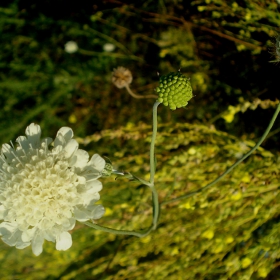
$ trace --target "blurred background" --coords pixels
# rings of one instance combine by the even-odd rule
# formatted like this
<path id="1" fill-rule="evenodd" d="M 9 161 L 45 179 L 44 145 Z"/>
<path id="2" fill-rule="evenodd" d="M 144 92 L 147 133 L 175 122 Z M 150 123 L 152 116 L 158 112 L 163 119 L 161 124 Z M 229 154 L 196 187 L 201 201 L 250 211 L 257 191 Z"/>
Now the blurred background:
<path id="1" fill-rule="evenodd" d="M 91 152 L 110 157 L 116 168 L 123 169 L 145 177 L 149 170 L 148 161 L 149 141 L 151 133 L 152 107 L 155 99 L 135 99 L 124 90 L 114 86 L 111 81 L 113 69 L 124 65 L 133 75 L 132 90 L 139 95 L 155 94 L 159 78 L 157 73 L 164 75 L 178 70 L 191 79 L 194 97 L 185 110 L 170 111 L 167 107 L 159 106 L 159 136 L 157 141 L 158 167 L 157 177 L 161 201 L 177 197 L 202 186 L 214 179 L 252 147 L 265 130 L 278 103 L 280 72 L 276 46 L 279 42 L 280 6 L 276 0 L 256 0 L 136 1 L 132 4 L 128 1 L 124 1 L 2 0 L 0 4 L 0 143 L 14 141 L 32 121 L 41 125 L 43 136 L 53 137 L 61 126 L 71 126 L 82 148 Z M 0 244 L 1 279 L 163 279 L 167 277 L 171 279 L 280 279 L 278 267 L 280 258 L 279 219 L 279 151 L 280 119 L 278 118 L 269 136 L 257 153 L 239 167 L 223 182 L 205 193 L 181 202 L 164 205 L 158 231 L 141 240 L 134 237 L 119 237 L 77 225 L 73 232 L 73 247 L 65 252 L 54 251 L 54 244 L 45 244 L 45 252 L 38 257 L 33 256 L 30 248 L 20 251 Z M 98 223 L 115 228 L 136 229 L 148 227 L 151 221 L 150 191 L 134 183 L 110 179 L 103 180 L 102 203 L 107 210 L 106 216 Z"/>

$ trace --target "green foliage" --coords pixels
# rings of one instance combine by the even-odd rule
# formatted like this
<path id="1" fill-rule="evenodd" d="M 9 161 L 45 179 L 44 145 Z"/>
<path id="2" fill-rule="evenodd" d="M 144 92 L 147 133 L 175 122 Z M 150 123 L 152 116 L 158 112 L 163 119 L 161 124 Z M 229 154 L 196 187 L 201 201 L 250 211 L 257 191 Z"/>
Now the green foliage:
<path id="1" fill-rule="evenodd" d="M 260 148 L 256 154 L 248 159 L 246 163 L 239 166 L 224 180 L 208 190 L 184 201 L 165 204 L 162 208 L 159 229 L 143 239 L 131 238 L 125 241 L 110 265 L 112 271 L 110 275 L 115 275 L 116 279 L 148 279 L 152 278 L 161 279 L 167 276 L 172 279 L 250 279 L 251 274 L 255 278 L 268 274 L 279 257 L 279 238 L 275 235 L 280 226 L 278 217 L 279 213 L 279 157 Z M 234 137 L 203 125 L 181 124 L 172 124 L 161 125 L 156 147 L 158 165 L 156 179 L 160 200 L 165 201 L 202 187 L 214 179 L 231 165 L 255 144 L 250 141 L 241 141 Z M 141 189 L 128 189 L 128 183 L 118 181 L 108 182 L 103 194 L 103 202 L 110 210 L 105 223 L 118 229 L 122 220 L 122 229 L 139 229 L 149 225 L 145 213 L 151 213 L 149 192 Z M 98 141 L 97 146 L 106 147 L 107 142 L 121 143 L 114 155 L 114 162 L 119 169 L 129 170 L 135 174 L 147 172 L 148 161 L 141 162 L 146 156 L 147 143 L 146 147 L 141 147 L 152 127 L 143 125 L 138 127 L 122 127 L 117 130 L 110 130 L 88 137 L 84 141 Z M 126 202 L 116 205 L 115 198 L 123 194 L 127 195 Z M 132 146 L 138 146 L 137 153 L 133 153 Z M 105 203 L 109 197 L 110 204 Z M 118 265 L 123 267 L 120 271 Z"/>
<path id="2" fill-rule="evenodd" d="M 231 106 L 237 105 L 241 93 L 245 101 L 251 102 L 257 96 L 262 100 L 270 99 L 274 101 L 277 96 L 269 90 L 278 84 L 277 67 L 266 62 L 273 59 L 274 50 L 273 45 L 279 24 L 279 17 L 276 1 L 224 1 L 216 0 L 140 2 L 135 6 L 118 3 L 97 4 L 93 7 L 82 4 L 75 7 L 60 8 L 61 1 L 57 2 L 56 14 L 48 1 L 30 3 L 24 0 L 16 1 L 0 8 L 1 55 L 0 64 L 0 101 L 2 108 L 0 115 L 0 135 L 4 143 L 13 139 L 32 121 L 37 121 L 43 129 L 55 133 L 57 126 L 66 125 L 72 126 L 80 136 L 85 136 L 92 132 L 92 128 L 99 130 L 124 124 L 128 118 L 135 123 L 142 121 L 148 122 L 150 117 L 149 112 L 152 102 L 148 100 L 140 105 L 121 90 L 114 88 L 111 84 L 111 70 L 122 64 L 131 70 L 134 77 L 132 89 L 141 94 L 147 94 L 156 88 L 158 78 L 155 73 L 165 74 L 179 69 L 190 78 L 195 96 L 195 105 L 189 105 L 187 112 L 179 112 L 174 116 L 163 117 L 163 121 L 183 121 L 195 119 L 205 122 L 210 121 Z M 269 119 L 266 112 L 259 109 L 254 112 L 247 112 L 245 117 L 236 114 L 232 123 L 226 123 L 221 119 L 216 122 L 217 127 L 241 136 L 253 120 L 260 119 L 258 125 L 251 126 L 252 137 L 258 136 Z M 65 52 L 64 45 L 71 40 L 77 42 L 79 49 L 77 53 L 69 54 Z M 106 52 L 102 47 L 107 43 L 115 45 L 114 52 Z M 276 137 L 272 137 L 271 141 L 277 142 Z M 130 103 L 129 108 L 122 105 Z"/>
<path id="3" fill-rule="evenodd" d="M 157 230 L 143 239 L 128 237 L 118 237 L 100 232 L 84 227 L 77 227 L 73 233 L 74 245 L 68 252 L 55 252 L 52 243 L 48 245 L 37 266 L 33 267 L 32 278 L 42 279 L 40 263 L 44 263 L 43 268 L 48 270 L 50 275 L 60 279 L 73 279 L 81 277 L 104 277 L 101 279 L 144 279 L 169 277 L 171 279 L 246 279 L 264 277 L 272 270 L 280 255 L 279 242 L 279 176 L 280 158 L 261 148 L 245 163 L 240 165 L 224 180 L 208 190 L 184 201 L 166 204 L 162 207 L 159 226 Z M 241 141 L 234 137 L 203 125 L 179 124 L 171 126 L 169 123 L 161 126 L 156 148 L 158 161 L 156 179 L 161 203 L 201 187 L 214 179 L 255 144 L 251 141 Z M 102 204 L 106 207 L 107 215 L 99 221 L 99 224 L 119 229 L 141 229 L 149 226 L 151 222 L 151 199 L 149 190 L 136 184 L 119 179 L 103 179 Z M 112 152 L 111 142 L 115 143 L 115 153 L 111 156 L 119 170 L 128 170 L 137 175 L 147 173 L 148 169 L 147 151 L 148 145 L 147 137 L 150 133 L 151 127 L 147 125 L 136 126 L 132 125 L 115 130 L 105 130 L 84 139 L 95 151 L 98 147 L 104 153 Z M 17 266 L 17 274 L 24 265 L 32 264 L 34 258 L 28 250 L 22 250 L 19 256 L 15 249 L 10 249 L 12 259 L 25 256 L 25 262 Z M 2 259 L 6 258 L 2 265 L 8 265 L 9 258 L 2 249 Z M 71 264 L 78 259 L 80 263 L 79 267 Z M 137 151 L 131 148 L 138 146 Z"/>
<path id="4" fill-rule="evenodd" d="M 0 72 L 0 136 L 3 143 L 23 134 L 25 127 L 32 122 L 38 122 L 47 136 L 53 136 L 60 126 L 71 126 L 79 140 L 87 149 L 109 157 L 117 170 L 125 170 L 148 180 L 149 165 L 148 154 L 151 132 L 151 116 L 152 100 L 135 100 L 124 91 L 116 88 L 111 83 L 111 71 L 119 65 L 129 68 L 133 75 L 132 90 L 140 94 L 150 94 L 158 85 L 157 71 L 162 75 L 179 70 L 190 78 L 194 96 L 186 110 L 171 111 L 163 106 L 159 108 L 159 133 L 156 146 L 157 162 L 156 184 L 161 202 L 186 194 L 211 182 L 251 148 L 268 123 L 277 102 L 279 82 L 279 66 L 267 63 L 275 56 L 274 43 L 280 23 L 278 7 L 275 0 L 233 1 L 211 0 L 181 1 L 141 1 L 131 5 L 112 1 L 96 2 L 94 7 L 59 7 L 62 1 L 57 1 L 56 10 L 60 16 L 54 13 L 54 7 L 47 1 L 33 2 L 15 0 L 8 4 L 0 4 L 0 31 L 1 35 Z M 30 249 L 17 250 L 0 243 L 1 279 L 165 279 L 258 279 L 262 278 L 279 279 L 279 206 L 279 130 L 275 129 L 266 143 L 265 149 L 261 148 L 218 184 L 206 191 L 185 200 L 162 205 L 159 227 L 146 238 L 122 237 L 104 233 L 78 224 L 73 231 L 73 246 L 66 252 L 57 252 L 52 243 L 45 243 L 43 255 L 35 259 Z M 149 190 L 141 185 L 110 177 L 103 179 L 104 188 L 101 194 L 102 203 L 107 211 L 105 217 L 97 221 L 102 225 L 119 229 L 143 229 L 151 224 L 151 196 Z M 78 43 L 78 53 L 65 53 L 64 44 L 72 40 Z M 102 48 L 108 42 L 115 46 L 114 52 L 107 52 Z M 275 127 L 279 127 L 278 119 Z"/>

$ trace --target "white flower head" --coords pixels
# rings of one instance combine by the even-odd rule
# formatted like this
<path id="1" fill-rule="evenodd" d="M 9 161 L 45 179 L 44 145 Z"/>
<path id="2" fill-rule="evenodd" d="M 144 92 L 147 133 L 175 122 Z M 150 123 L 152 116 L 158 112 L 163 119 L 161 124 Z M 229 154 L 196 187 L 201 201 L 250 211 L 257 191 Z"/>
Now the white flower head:
<path id="1" fill-rule="evenodd" d="M 72 54 L 70 53 L 74 53 L 78 50 L 78 46 L 76 42 L 72 41 L 68 41 L 65 45 L 65 50 L 66 52 Z"/>
<path id="2" fill-rule="evenodd" d="M 103 50 L 106 52 L 111 52 L 115 50 L 115 45 L 111 43 L 105 43 L 103 46 Z"/>
<path id="3" fill-rule="evenodd" d="M 105 211 L 103 206 L 94 204 L 100 197 L 99 192 L 102 188 L 102 183 L 96 179 L 102 176 L 102 172 L 105 166 L 105 161 L 96 153 L 90 160 L 87 152 L 78 148 L 78 143 L 73 138 L 73 132 L 71 128 L 63 127 L 59 130 L 51 148 L 48 148 L 53 139 L 47 138 L 41 140 L 41 131 L 40 126 L 33 123 L 26 128 L 26 136 L 21 136 L 16 139 L 17 147 L 7 144 L 3 144 L 0 157 L 0 220 L 4 220 L 0 225 L 0 235 L 4 242 L 19 249 L 25 248 L 31 244 L 33 253 L 38 256 L 42 251 L 44 240 L 56 242 L 56 250 L 68 250 L 72 244 L 72 238 L 68 231 L 74 228 L 76 221 L 86 221 L 90 219 L 98 219 L 102 217 Z"/>

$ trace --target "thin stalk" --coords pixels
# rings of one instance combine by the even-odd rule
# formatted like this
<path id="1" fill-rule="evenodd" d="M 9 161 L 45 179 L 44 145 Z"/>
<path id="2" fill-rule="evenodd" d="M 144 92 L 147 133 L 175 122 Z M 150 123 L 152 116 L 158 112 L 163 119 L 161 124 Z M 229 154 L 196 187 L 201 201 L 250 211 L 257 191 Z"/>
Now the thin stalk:
<path id="1" fill-rule="evenodd" d="M 153 110 L 153 129 L 151 142 L 150 151 L 150 183 L 152 184 L 154 183 L 155 167 L 155 143 L 157 131 L 157 108 L 160 103 L 161 105 L 161 103 L 157 101 L 154 103 Z"/>
<path id="2" fill-rule="evenodd" d="M 152 228 L 154 231 L 157 227 L 157 225 L 159 217 L 159 209 L 160 205 L 159 207 L 158 195 L 156 190 L 154 186 L 150 189 L 152 189 L 152 192 L 153 196 L 152 194 L 153 204 L 153 224 Z"/>
<path id="3" fill-rule="evenodd" d="M 166 201 L 163 202 L 159 205 L 165 205 L 169 203 L 181 200 L 195 195 L 196 194 L 201 192 L 209 188 L 215 184 L 228 174 L 234 168 L 252 154 L 262 143 L 266 138 L 266 137 L 270 131 L 280 111 L 280 101 L 273 116 L 272 117 L 268 126 L 264 133 L 256 145 L 245 155 L 239 160 L 236 162 L 220 176 L 210 183 L 203 187 L 195 191 L 193 191 L 185 195 Z"/>
<path id="4" fill-rule="evenodd" d="M 129 94 L 133 97 L 138 99 L 147 98 L 158 98 L 158 97 L 157 95 L 153 95 L 152 93 L 152 95 L 148 95 L 144 96 L 133 93 L 129 86 L 130 85 L 126 85 L 125 87 Z"/>
<path id="5" fill-rule="evenodd" d="M 90 227 L 95 229 L 104 231 L 105 232 L 121 235 L 130 235 L 140 237 L 140 238 L 143 237 L 147 236 L 153 229 L 153 226 L 152 226 L 146 230 L 142 232 L 131 231 L 121 230 L 114 229 L 98 225 L 91 222 L 85 221 L 87 222 L 81 222 L 84 224 Z"/>
<path id="6" fill-rule="evenodd" d="M 153 195 L 152 194 L 153 202 L 153 229 L 156 229 L 159 217 L 159 207 L 158 195 L 156 189 L 154 185 L 154 179 L 156 166 L 155 165 L 155 143 L 157 131 L 157 108 L 160 103 L 161 102 L 156 101 L 154 104 L 153 109 L 153 129 L 151 141 L 150 152 L 150 182 L 151 186 L 150 187 L 152 191 Z"/>
<path id="7" fill-rule="evenodd" d="M 159 217 L 159 207 L 158 194 L 154 185 L 155 167 L 155 143 L 157 131 L 157 108 L 160 103 L 156 101 L 153 107 L 153 127 L 151 143 L 150 148 L 150 183 L 142 179 L 138 178 L 134 176 L 140 182 L 146 185 L 150 188 L 152 192 L 153 208 L 153 221 L 151 226 L 146 230 L 142 232 L 131 231 L 121 230 L 114 229 L 98 225 L 88 221 L 82 223 L 86 225 L 95 229 L 115 234 L 124 235 L 130 235 L 140 237 L 144 237 L 148 235 L 151 231 L 156 230 Z M 114 173 L 120 175 L 125 175 L 124 172 L 119 172 L 114 169 Z M 132 177 L 133 179 L 133 174 Z"/>

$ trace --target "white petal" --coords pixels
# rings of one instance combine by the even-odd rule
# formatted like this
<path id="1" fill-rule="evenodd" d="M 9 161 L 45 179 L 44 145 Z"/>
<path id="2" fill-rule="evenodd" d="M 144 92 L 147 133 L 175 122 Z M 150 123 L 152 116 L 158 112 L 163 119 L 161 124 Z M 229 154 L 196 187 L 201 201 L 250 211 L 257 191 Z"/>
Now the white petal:
<path id="1" fill-rule="evenodd" d="M 39 148 L 40 146 L 41 129 L 39 125 L 32 123 L 26 128 L 25 134 L 27 135 L 28 140 L 31 144 L 33 148 Z"/>
<path id="2" fill-rule="evenodd" d="M 35 235 L 31 242 L 32 248 L 33 253 L 37 256 L 41 254 L 43 250 L 43 248 L 44 238 L 42 233 L 37 233 L 39 234 Z"/>
<path id="3" fill-rule="evenodd" d="M 9 236 L 7 235 L 2 237 L 2 240 L 7 244 L 10 246 L 16 246 L 18 242 L 22 243 L 21 238 L 21 232 L 19 231 L 17 231 L 12 234 L 14 235 Z"/>
<path id="4" fill-rule="evenodd" d="M 23 249 L 29 246 L 30 244 L 30 242 L 19 242 L 16 244 L 16 248 L 19 249 Z"/>
<path id="5" fill-rule="evenodd" d="M 59 134 L 58 133 L 54 141 L 54 146 L 55 148 L 59 146 L 60 146 L 64 147 L 66 143 L 65 139 L 64 139 L 63 135 Z"/>
<path id="6" fill-rule="evenodd" d="M 73 166 L 78 168 L 82 168 L 87 165 L 87 164 L 89 160 L 89 155 L 85 150 L 79 149 L 78 149 L 72 157 L 70 162 L 70 166 Z"/>
<path id="7" fill-rule="evenodd" d="M 76 221 L 76 219 L 73 218 L 69 219 L 69 221 L 70 225 L 67 230 L 71 230 L 75 227 Z"/>
<path id="8" fill-rule="evenodd" d="M 16 230 L 17 228 L 17 224 L 13 224 L 9 222 L 2 222 L 0 225 L 0 235 L 4 237 L 5 236 L 7 236 L 7 238 L 13 234 Z"/>
<path id="9" fill-rule="evenodd" d="M 27 150 L 31 147 L 29 147 L 29 142 L 25 136 L 19 136 L 16 140 L 16 141 L 19 145 L 21 147 L 25 150 Z"/>
<path id="10" fill-rule="evenodd" d="M 44 234 L 44 239 L 46 239 L 48 241 L 55 242 L 55 237 L 52 231 L 50 230 L 45 230 L 43 236 Z"/>
<path id="11" fill-rule="evenodd" d="M 11 160 L 15 158 L 14 154 L 13 156 L 14 150 L 10 145 L 5 143 L 5 144 L 2 145 L 2 147 L 1 151 L 5 156 L 8 160 Z"/>
<path id="12" fill-rule="evenodd" d="M 81 197 L 83 200 L 83 205 L 88 205 L 92 202 L 93 203 L 99 200 L 100 198 L 100 197 L 99 193 L 95 192 L 92 192 L 88 191 L 86 192 L 82 194 L 81 193 Z"/>
<path id="13" fill-rule="evenodd" d="M 80 210 L 82 209 L 75 208 L 73 215 L 75 219 L 82 222 L 85 221 L 89 220 L 90 218 L 88 211 L 87 212 L 84 208 L 83 210 L 85 211 Z"/>
<path id="14" fill-rule="evenodd" d="M 77 188 L 77 190 L 79 194 L 80 199 L 82 199 L 82 201 L 80 201 L 80 204 L 87 205 L 93 200 L 94 200 L 98 201 L 100 198 L 98 191 L 102 189 L 102 185 L 101 182 L 95 180 L 91 182 L 95 184 L 79 185 Z"/>
<path id="15" fill-rule="evenodd" d="M 22 237 L 21 237 L 23 242 L 29 242 L 33 237 L 37 229 L 35 228 L 31 228 L 33 229 L 29 229 L 25 231 L 22 233 Z"/>
<path id="16" fill-rule="evenodd" d="M 105 212 L 105 208 L 101 205 L 95 205 L 95 207 L 91 214 L 91 218 L 93 219 L 97 219 L 101 218 L 104 214 Z"/>
<path id="17" fill-rule="evenodd" d="M 62 129 L 61 127 L 57 133 L 57 135 L 61 134 L 64 138 L 66 142 L 70 141 L 70 140 L 74 135 L 73 130 L 71 128 L 67 127 L 62 127 Z"/>
<path id="18" fill-rule="evenodd" d="M 6 213 L 9 211 L 7 210 L 6 209 L 3 205 L 0 205 L 0 220 L 3 220 L 6 215 Z"/>
<path id="19" fill-rule="evenodd" d="M 98 191 L 102 190 L 102 184 L 101 182 L 97 180 L 93 180 L 93 181 L 86 182 L 86 188 L 90 190 L 90 192 L 100 192 Z"/>
<path id="20" fill-rule="evenodd" d="M 62 232 L 56 239 L 56 249 L 58 250 L 62 250 L 64 251 L 68 249 L 72 246 L 72 239 L 71 235 L 67 232 Z"/>
<path id="21" fill-rule="evenodd" d="M 77 175 L 77 179 L 79 183 L 80 184 L 84 185 L 86 182 L 86 178 L 83 176 L 81 176 Z"/>
<path id="22" fill-rule="evenodd" d="M 104 169 L 105 165 L 105 161 L 102 157 L 97 154 L 94 154 L 88 164 L 90 166 L 92 166 L 99 171 L 102 171 Z"/>
<path id="23" fill-rule="evenodd" d="M 79 145 L 77 141 L 73 139 L 71 139 L 66 145 L 64 148 L 65 155 L 64 153 L 65 158 L 70 158 L 77 150 Z"/>
<path id="24" fill-rule="evenodd" d="M 63 127 L 61 128 L 60 128 L 54 141 L 54 147 L 60 145 L 64 147 L 67 143 L 68 142 L 72 139 L 73 135 L 74 135 L 72 129 L 68 127 Z"/>
<path id="25" fill-rule="evenodd" d="M 7 244 L 10 246 L 15 246 L 19 243 L 23 243 L 22 242 L 21 238 L 22 232 L 17 229 L 17 225 L 16 223 L 4 222 L 0 224 L 0 235 L 2 235 L 2 240 Z"/>
<path id="26" fill-rule="evenodd" d="M 93 168 L 87 166 L 85 170 L 83 172 L 82 171 L 80 175 L 84 176 L 88 182 L 91 181 L 95 181 L 102 176 L 102 173 L 99 171 Z"/>
<path id="27" fill-rule="evenodd" d="M 52 150 L 52 154 L 55 155 L 59 154 L 63 149 L 64 148 L 60 145 L 55 146 L 55 142 L 54 144 L 54 148 Z"/>

